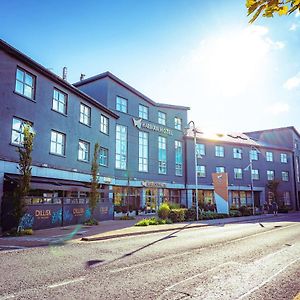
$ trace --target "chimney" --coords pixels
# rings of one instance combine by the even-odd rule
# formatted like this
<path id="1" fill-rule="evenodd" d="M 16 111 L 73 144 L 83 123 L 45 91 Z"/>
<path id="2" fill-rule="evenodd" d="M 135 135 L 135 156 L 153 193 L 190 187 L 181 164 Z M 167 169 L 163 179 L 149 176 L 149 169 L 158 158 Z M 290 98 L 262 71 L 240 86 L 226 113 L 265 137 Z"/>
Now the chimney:
<path id="1" fill-rule="evenodd" d="M 67 80 L 67 67 L 63 67 L 63 77 L 62 75 L 63 80 Z"/>
<path id="2" fill-rule="evenodd" d="M 86 75 L 82 73 L 81 73 L 80 77 L 80 81 L 84 80 L 84 79 Z"/>

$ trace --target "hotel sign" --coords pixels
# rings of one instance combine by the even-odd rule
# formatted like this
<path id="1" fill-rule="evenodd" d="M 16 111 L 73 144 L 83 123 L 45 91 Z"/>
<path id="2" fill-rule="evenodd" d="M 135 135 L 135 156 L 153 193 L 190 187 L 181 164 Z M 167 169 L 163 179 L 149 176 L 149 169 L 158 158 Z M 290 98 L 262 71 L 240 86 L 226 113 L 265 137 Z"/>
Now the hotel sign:
<path id="1" fill-rule="evenodd" d="M 139 119 L 133 118 L 132 118 L 134 126 L 138 128 L 139 129 L 145 128 L 147 129 L 161 133 L 163 133 L 171 136 L 173 135 L 173 131 L 165 127 L 151 123 L 147 122 L 140 118 Z"/>
<path id="2" fill-rule="evenodd" d="M 166 184 L 164 183 L 158 182 L 142 181 L 141 184 L 142 182 L 142 186 L 150 188 L 166 188 Z"/>

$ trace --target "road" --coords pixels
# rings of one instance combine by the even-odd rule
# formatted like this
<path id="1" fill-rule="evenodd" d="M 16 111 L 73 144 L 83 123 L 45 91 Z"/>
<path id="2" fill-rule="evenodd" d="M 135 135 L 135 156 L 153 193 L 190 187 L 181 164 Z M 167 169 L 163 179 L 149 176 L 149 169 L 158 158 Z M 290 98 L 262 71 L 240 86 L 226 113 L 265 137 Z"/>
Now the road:
<path id="1" fill-rule="evenodd" d="M 229 224 L 222 226 L 215 226 L 133 237 L 129 237 L 95 242 L 74 242 L 70 244 L 17 250 L 11 249 L 0 252 L 0 299 L 161 299 L 293 299 L 300 291 L 300 214 L 292 214 L 270 219 L 260 224 L 254 222 Z"/>

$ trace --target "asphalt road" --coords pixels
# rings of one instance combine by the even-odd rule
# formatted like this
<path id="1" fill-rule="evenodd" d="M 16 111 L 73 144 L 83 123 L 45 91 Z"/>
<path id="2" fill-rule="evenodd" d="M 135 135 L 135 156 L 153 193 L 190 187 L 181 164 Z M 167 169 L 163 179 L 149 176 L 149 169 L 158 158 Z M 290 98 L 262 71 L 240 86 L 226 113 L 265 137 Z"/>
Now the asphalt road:
<path id="1" fill-rule="evenodd" d="M 0 252 L 0 299 L 145 299 L 286 299 L 293 299 L 300 291 L 300 213 L 269 220 L 261 224 L 253 222 L 192 229 L 134 237 L 130 237 L 94 242 L 84 242 L 29 249 L 10 249 Z"/>

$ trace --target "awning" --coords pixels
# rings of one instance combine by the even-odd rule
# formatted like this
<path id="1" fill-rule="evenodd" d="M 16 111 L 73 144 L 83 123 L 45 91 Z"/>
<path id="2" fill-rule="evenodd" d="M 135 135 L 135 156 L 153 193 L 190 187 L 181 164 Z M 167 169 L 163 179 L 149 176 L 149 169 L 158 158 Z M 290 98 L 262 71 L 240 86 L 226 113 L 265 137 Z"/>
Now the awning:
<path id="1" fill-rule="evenodd" d="M 34 190 L 38 189 L 41 190 L 62 191 L 78 191 L 89 192 L 90 190 L 89 185 L 90 183 L 81 182 L 79 181 L 65 180 L 53 178 L 50 178 L 33 176 L 31 178 L 30 185 L 30 189 Z M 4 178 L 7 180 L 13 181 L 14 183 L 18 184 L 20 177 L 20 175 L 16 174 L 9 174 L 5 173 Z"/>

